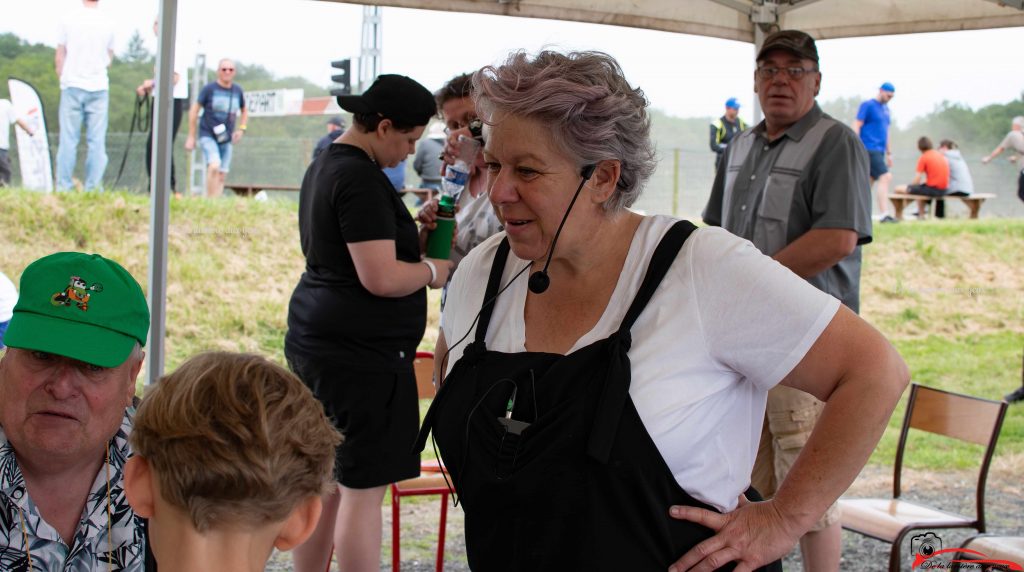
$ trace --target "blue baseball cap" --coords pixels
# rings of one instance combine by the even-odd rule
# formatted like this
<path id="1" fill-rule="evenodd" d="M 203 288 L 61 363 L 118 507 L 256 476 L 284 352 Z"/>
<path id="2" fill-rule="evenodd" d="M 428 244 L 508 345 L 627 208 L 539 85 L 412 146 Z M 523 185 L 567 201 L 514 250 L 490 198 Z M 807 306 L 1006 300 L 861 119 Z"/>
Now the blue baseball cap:
<path id="1" fill-rule="evenodd" d="M 889 82 L 884 82 L 880 87 L 879 89 L 883 91 L 888 91 L 886 92 L 894 93 L 895 92 L 895 88 L 893 84 Z"/>
<path id="2" fill-rule="evenodd" d="M 725 108 L 738 109 L 741 107 L 739 101 L 734 97 L 728 99 L 725 103 Z"/>

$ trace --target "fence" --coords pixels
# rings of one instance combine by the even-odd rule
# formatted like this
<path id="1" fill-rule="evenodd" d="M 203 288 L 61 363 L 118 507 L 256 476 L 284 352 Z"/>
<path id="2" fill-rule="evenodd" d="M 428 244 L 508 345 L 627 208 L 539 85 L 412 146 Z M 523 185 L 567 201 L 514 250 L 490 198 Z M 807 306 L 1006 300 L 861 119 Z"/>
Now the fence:
<path id="1" fill-rule="evenodd" d="M 671 214 L 697 220 L 706 202 L 714 179 L 714 155 L 707 149 L 668 148 L 659 150 L 659 164 L 647 187 L 633 207 L 649 214 Z M 247 136 L 234 147 L 228 182 L 273 185 L 299 185 L 310 158 L 316 138 L 273 138 Z M 980 157 L 966 157 L 977 192 L 996 193 L 997 197 L 988 201 L 982 209 L 981 217 L 1005 217 L 1024 218 L 1024 204 L 1016 198 L 1018 166 L 1011 165 L 1002 158 L 987 166 L 981 164 Z M 126 149 L 128 153 L 118 188 L 134 192 L 148 192 L 148 180 L 145 169 L 145 139 L 148 134 L 134 134 L 129 145 L 127 133 L 110 133 L 107 138 L 108 165 L 104 179 L 105 187 L 112 187 Z M 894 184 L 906 184 L 912 180 L 918 155 L 905 152 L 894 157 Z M 184 126 L 177 139 L 174 150 L 175 168 L 179 190 L 187 190 L 189 153 L 183 149 Z M 85 142 L 79 148 L 76 177 L 84 179 Z M 413 186 L 420 178 L 411 170 L 411 157 L 407 164 L 407 182 Z M 959 201 L 950 201 L 951 216 L 961 216 L 963 212 Z M 15 184 L 19 184 L 16 146 L 12 146 L 11 160 L 15 167 Z M 56 134 L 51 134 L 51 155 L 56 156 Z"/>

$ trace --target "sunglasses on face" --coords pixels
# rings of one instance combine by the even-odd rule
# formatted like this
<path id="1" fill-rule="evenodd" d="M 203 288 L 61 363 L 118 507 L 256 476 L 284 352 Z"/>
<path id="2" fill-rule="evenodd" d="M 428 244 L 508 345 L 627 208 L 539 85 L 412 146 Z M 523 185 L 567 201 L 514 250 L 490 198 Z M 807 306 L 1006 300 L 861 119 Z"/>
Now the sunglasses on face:
<path id="1" fill-rule="evenodd" d="M 235 71 L 235 68 L 220 68 L 220 71 L 232 72 Z"/>

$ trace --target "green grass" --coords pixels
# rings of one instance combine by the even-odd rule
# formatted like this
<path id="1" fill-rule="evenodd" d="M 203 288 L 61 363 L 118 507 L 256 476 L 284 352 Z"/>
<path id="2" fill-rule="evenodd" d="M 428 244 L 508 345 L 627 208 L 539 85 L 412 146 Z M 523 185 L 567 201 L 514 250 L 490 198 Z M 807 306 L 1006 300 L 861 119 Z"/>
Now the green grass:
<path id="1" fill-rule="evenodd" d="M 1024 347 L 1024 221 L 1011 219 L 954 220 L 875 225 L 874 242 L 864 248 L 861 314 L 891 340 L 905 358 L 916 382 L 996 400 L 1021 383 L 1021 354 Z M 202 350 L 215 349 L 258 352 L 282 363 L 288 299 L 305 265 L 298 244 L 296 205 L 293 201 L 260 202 L 228 197 L 220 200 L 171 200 L 168 263 L 166 370 L 170 371 L 188 357 Z M 148 279 L 149 196 L 123 193 L 52 195 L 0 188 L 0 268 L 16 282 L 26 264 L 43 255 L 60 250 L 96 251 L 121 262 L 146 287 Z M 973 463 L 970 448 L 946 444 L 927 436 L 913 443 L 909 466 L 930 469 L 970 467 Z M 1024 459 L 1024 406 L 1012 406 L 1008 412 L 997 456 Z M 871 462 L 886 465 L 892 463 L 904 406 L 901 402 Z M 431 349 L 436 338 L 439 293 L 431 291 L 427 332 L 420 348 Z M 434 457 L 429 445 L 423 458 Z"/>

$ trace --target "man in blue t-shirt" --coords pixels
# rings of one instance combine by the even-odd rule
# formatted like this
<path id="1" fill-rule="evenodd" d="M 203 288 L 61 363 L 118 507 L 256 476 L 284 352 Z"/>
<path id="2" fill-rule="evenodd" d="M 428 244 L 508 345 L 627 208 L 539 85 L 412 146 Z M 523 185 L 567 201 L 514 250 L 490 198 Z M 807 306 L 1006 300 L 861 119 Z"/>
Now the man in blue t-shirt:
<path id="1" fill-rule="evenodd" d="M 866 101 L 860 105 L 853 128 L 860 138 L 869 154 L 870 166 L 870 176 L 873 186 L 877 180 L 877 201 L 882 223 L 896 222 L 895 218 L 889 213 L 888 192 L 892 176 L 889 169 L 892 165 L 891 152 L 889 145 L 888 131 L 890 123 L 890 113 L 887 103 L 893 98 L 895 89 L 892 83 L 886 82 L 880 86 L 877 98 Z"/>
<path id="2" fill-rule="evenodd" d="M 232 151 L 232 143 L 239 141 L 247 127 L 248 112 L 242 88 L 233 82 L 235 71 L 235 63 L 229 59 L 223 59 L 218 63 L 217 80 L 203 87 L 189 113 L 189 134 L 184 146 L 188 150 L 195 149 L 197 124 L 199 128 L 199 145 L 203 152 L 207 166 L 207 197 L 218 197 L 222 194 L 226 175 L 229 170 Z M 235 120 L 240 114 L 239 123 L 236 130 Z M 201 109 L 203 113 L 200 123 L 199 116 Z"/>

